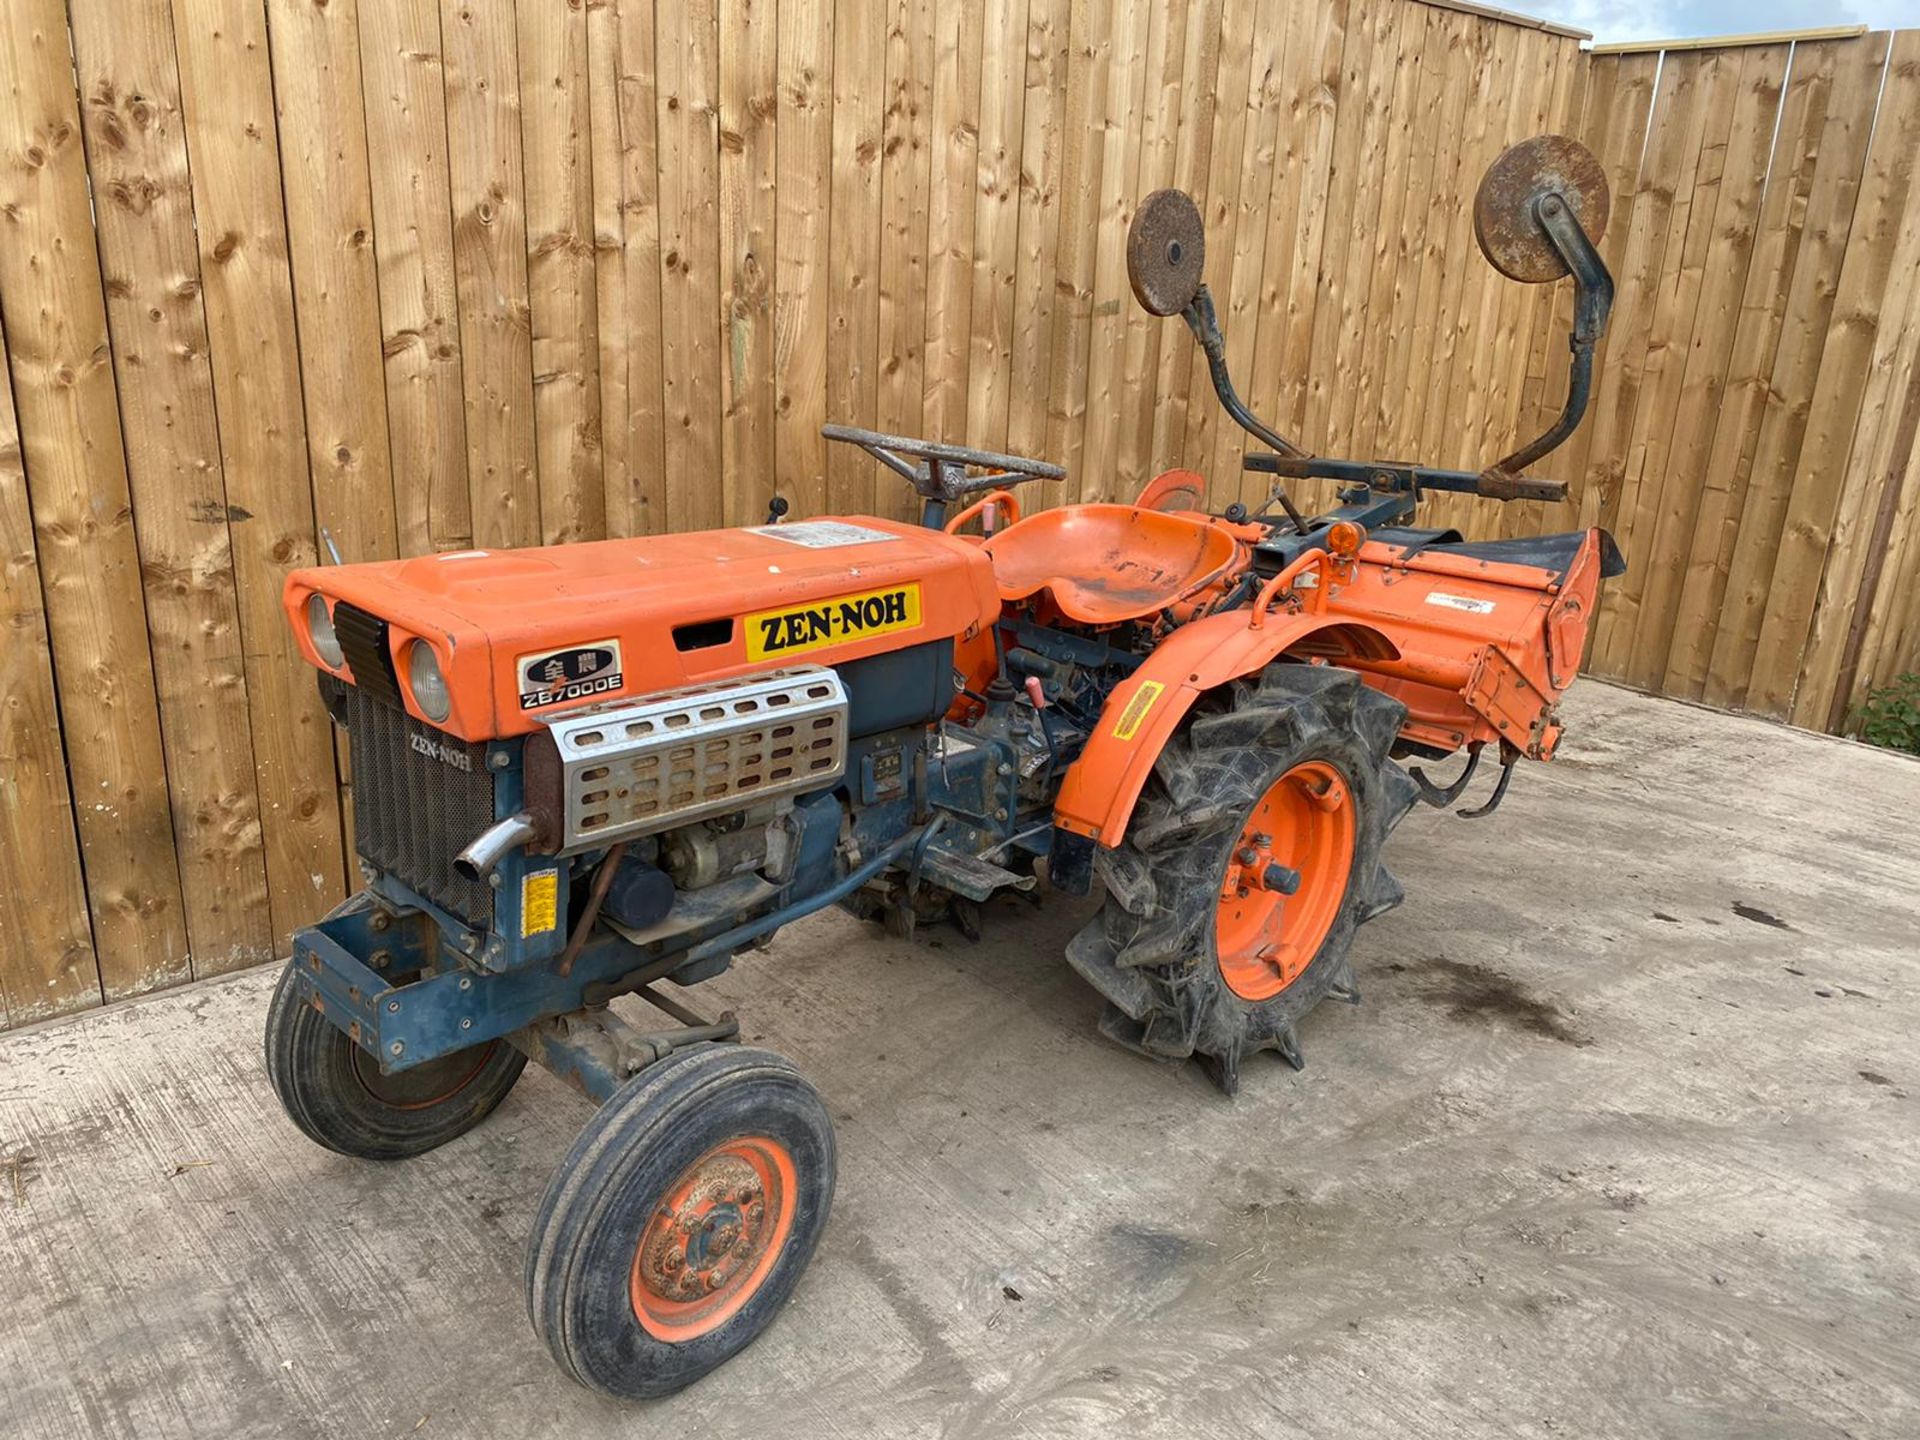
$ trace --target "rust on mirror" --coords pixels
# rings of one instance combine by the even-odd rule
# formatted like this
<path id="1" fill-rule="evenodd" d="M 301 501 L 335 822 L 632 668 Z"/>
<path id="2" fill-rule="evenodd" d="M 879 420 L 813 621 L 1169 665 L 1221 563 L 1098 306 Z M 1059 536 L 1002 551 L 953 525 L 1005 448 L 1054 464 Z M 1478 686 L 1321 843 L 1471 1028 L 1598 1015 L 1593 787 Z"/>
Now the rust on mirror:
<path id="1" fill-rule="evenodd" d="M 1182 312 L 1194 298 L 1201 285 L 1205 251 L 1204 228 L 1198 206 L 1185 192 L 1172 188 L 1155 191 L 1141 204 L 1128 231 L 1127 262 L 1130 285 L 1140 305 L 1152 315 L 1168 316 Z"/>
<path id="2" fill-rule="evenodd" d="M 1552 282 L 1569 273 L 1566 263 L 1536 219 L 1533 203 L 1546 193 L 1560 194 L 1586 234 L 1597 243 L 1606 230 L 1610 197 L 1603 169 L 1590 150 L 1576 139 L 1560 135 L 1543 135 L 1515 144 L 1500 155 L 1488 169 L 1476 194 L 1473 213 L 1476 239 L 1489 262 L 1508 278 L 1529 283 Z"/>

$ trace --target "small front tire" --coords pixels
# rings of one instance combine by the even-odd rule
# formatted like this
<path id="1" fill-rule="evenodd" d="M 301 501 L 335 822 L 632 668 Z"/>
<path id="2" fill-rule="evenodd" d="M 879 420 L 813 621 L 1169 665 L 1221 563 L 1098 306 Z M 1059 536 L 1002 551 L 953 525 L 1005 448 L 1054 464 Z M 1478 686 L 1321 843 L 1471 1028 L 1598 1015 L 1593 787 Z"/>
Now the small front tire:
<path id="1" fill-rule="evenodd" d="M 510 1091 L 526 1064 L 525 1056 L 504 1041 L 489 1042 L 386 1076 L 372 1056 L 301 998 L 289 965 L 279 978 L 269 1010 L 265 1034 L 265 1059 L 269 1078 L 288 1116 L 303 1133 L 324 1147 L 355 1158 L 386 1160 L 409 1158 L 437 1148 L 481 1123 Z"/>
<path id="2" fill-rule="evenodd" d="M 811 1258 L 829 1214 L 837 1167 L 830 1119 L 818 1095 L 785 1059 L 769 1052 L 730 1045 L 701 1045 L 677 1052 L 636 1075 L 597 1112 L 555 1172 L 530 1235 L 525 1282 L 530 1321 L 563 1370 L 588 1387 L 621 1398 L 653 1398 L 679 1391 L 747 1347 L 779 1313 Z"/>

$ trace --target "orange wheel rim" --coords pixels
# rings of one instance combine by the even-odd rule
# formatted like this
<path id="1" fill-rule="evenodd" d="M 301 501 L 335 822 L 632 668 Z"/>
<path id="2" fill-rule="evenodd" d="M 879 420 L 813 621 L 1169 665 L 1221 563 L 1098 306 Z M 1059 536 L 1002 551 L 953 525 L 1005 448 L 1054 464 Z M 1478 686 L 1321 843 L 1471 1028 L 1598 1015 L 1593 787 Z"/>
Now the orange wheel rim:
<path id="1" fill-rule="evenodd" d="M 364 1091 L 385 1106 L 402 1111 L 421 1111 L 450 1101 L 478 1077 L 502 1042 L 495 1041 L 468 1051 L 457 1052 L 389 1076 L 381 1073 L 376 1062 L 355 1044 L 352 1054 L 352 1071 Z"/>
<path id="2" fill-rule="evenodd" d="M 697 1159 L 658 1203 L 636 1249 L 630 1276 L 631 1303 L 637 1320 L 650 1335 L 665 1342 L 683 1342 L 714 1330 L 736 1314 L 765 1281 L 791 1231 L 797 1204 L 796 1170 L 790 1150 L 779 1142 L 764 1136 L 746 1136 L 724 1142 Z"/>
<path id="3" fill-rule="evenodd" d="M 1312 962 L 1339 914 L 1352 866 L 1356 818 L 1352 788 L 1338 770 L 1328 763 L 1313 760 L 1288 769 L 1254 805 L 1229 855 L 1221 885 L 1215 925 L 1216 953 L 1223 980 L 1236 995 L 1251 1002 L 1267 999 L 1287 988 Z"/>

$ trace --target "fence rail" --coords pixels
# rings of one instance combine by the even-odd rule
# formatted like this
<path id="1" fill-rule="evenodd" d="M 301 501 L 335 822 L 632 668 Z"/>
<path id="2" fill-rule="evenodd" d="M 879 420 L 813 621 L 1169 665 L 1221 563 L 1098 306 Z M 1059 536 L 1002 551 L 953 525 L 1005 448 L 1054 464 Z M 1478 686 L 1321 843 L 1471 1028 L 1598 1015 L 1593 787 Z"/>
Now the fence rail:
<path id="1" fill-rule="evenodd" d="M 335 0 L 11 0 L 0 30 L 0 746 L 0 1026 L 263 961 L 347 884 L 351 806 L 332 736 L 276 606 L 281 576 L 315 560 L 323 528 L 349 561 L 434 549 L 537 544 L 756 520 L 777 492 L 799 512 L 904 512 L 905 493 L 860 456 L 820 441 L 827 418 L 1043 455 L 1070 466 L 1072 497 L 1122 498 L 1169 464 L 1206 470 L 1216 499 L 1258 498 L 1181 329 L 1134 308 L 1124 278 L 1123 233 L 1139 196 L 1178 183 L 1200 198 L 1231 361 L 1253 405 L 1317 449 L 1483 464 L 1545 421 L 1565 380 L 1564 294 L 1502 282 L 1478 258 L 1466 213 L 1481 169 L 1509 142 L 1546 129 L 1583 134 L 1607 163 L 1616 201 L 1604 248 L 1622 287 L 1594 414 L 1552 472 L 1575 482 L 1566 507 L 1439 500 L 1432 514 L 1483 534 L 1592 520 L 1617 528 L 1635 568 L 1611 593 L 1594 641 L 1596 669 L 1654 688 L 1833 728 L 1862 693 L 1920 652 L 1920 486 L 1906 485 L 1920 412 L 1920 37 L 1913 33 L 1592 56 L 1569 31 L 1416 0 Z"/>

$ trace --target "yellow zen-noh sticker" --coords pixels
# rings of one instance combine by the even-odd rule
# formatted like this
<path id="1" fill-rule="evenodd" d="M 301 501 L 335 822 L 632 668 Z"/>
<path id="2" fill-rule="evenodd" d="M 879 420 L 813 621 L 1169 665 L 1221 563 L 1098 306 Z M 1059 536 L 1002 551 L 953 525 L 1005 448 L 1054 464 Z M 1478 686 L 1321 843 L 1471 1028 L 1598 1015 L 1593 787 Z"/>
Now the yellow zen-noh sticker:
<path id="1" fill-rule="evenodd" d="M 918 627 L 921 623 L 921 592 L 917 582 L 748 615 L 745 619 L 747 654 L 750 661 L 780 658 Z"/>
<path id="2" fill-rule="evenodd" d="M 548 869 L 526 874 L 522 880 L 521 933 L 523 939 L 554 930 L 558 924 L 557 900 L 559 887 L 557 870 Z"/>
<path id="3" fill-rule="evenodd" d="M 1130 699 L 1112 732 L 1115 739 L 1123 741 L 1131 740 L 1164 690 L 1164 685 L 1159 682 L 1148 681 L 1143 683 Z"/>

